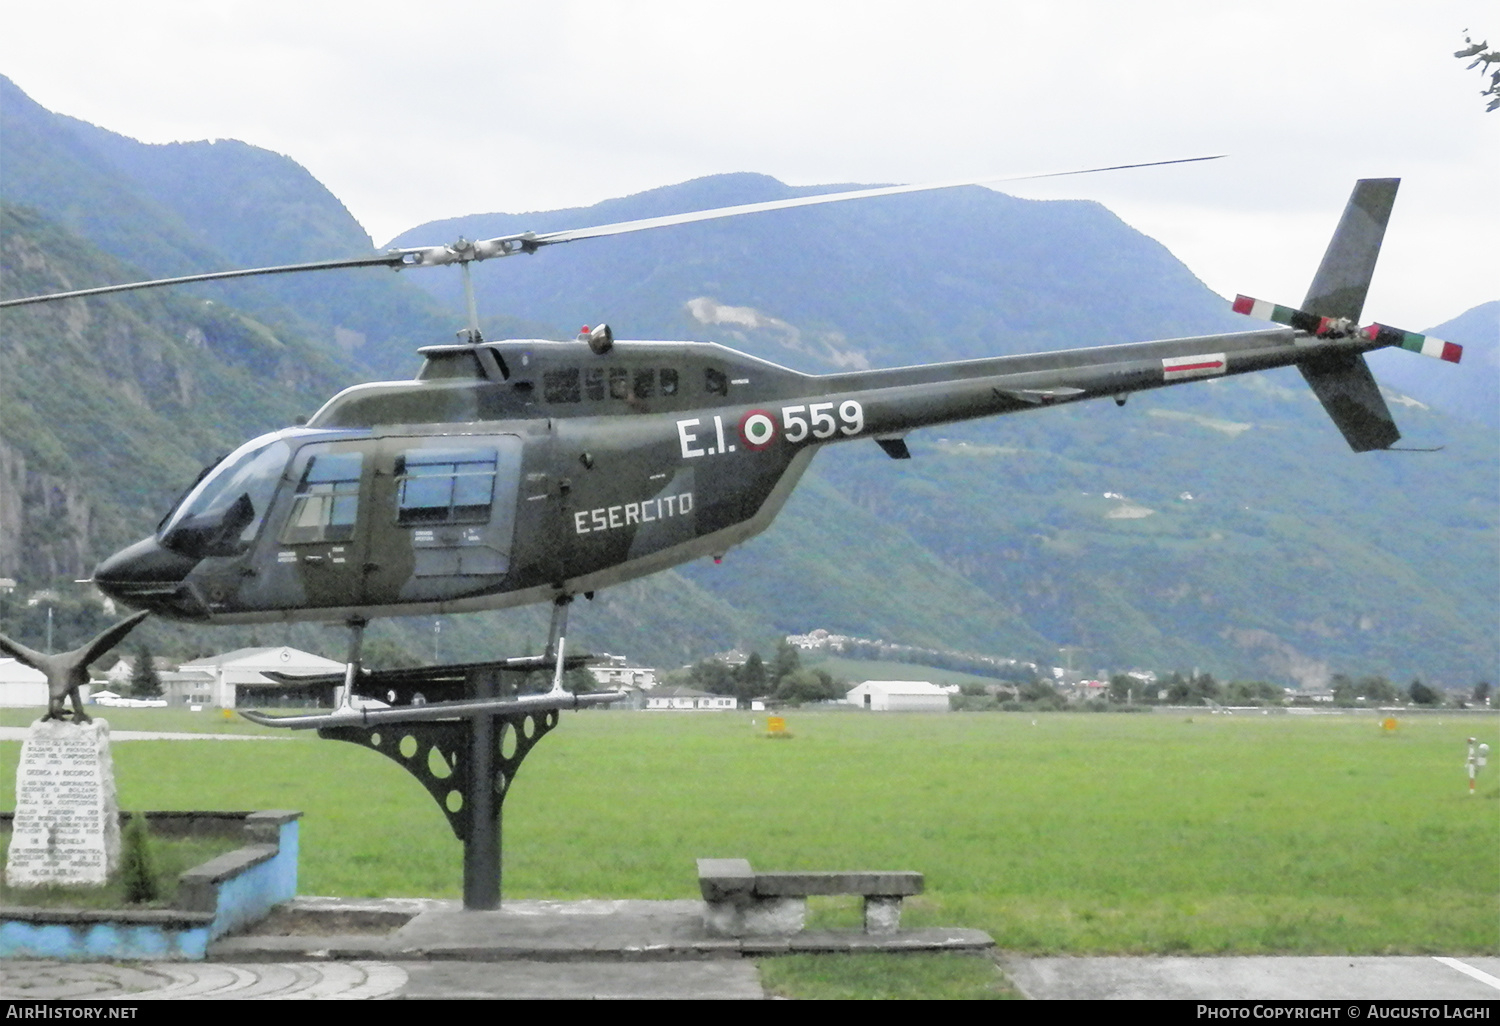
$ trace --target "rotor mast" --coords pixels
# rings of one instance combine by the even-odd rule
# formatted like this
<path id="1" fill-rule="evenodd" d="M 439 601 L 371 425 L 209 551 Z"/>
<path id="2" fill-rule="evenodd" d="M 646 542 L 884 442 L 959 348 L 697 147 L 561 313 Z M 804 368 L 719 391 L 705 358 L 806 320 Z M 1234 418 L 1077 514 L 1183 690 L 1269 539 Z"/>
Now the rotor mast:
<path id="1" fill-rule="evenodd" d="M 483 341 L 478 319 L 477 306 L 470 267 L 473 258 L 461 259 L 461 267 L 468 323 L 467 328 L 459 333 L 470 345 L 477 345 Z M 473 248 L 464 239 L 460 238 L 454 248 L 464 247 Z"/>

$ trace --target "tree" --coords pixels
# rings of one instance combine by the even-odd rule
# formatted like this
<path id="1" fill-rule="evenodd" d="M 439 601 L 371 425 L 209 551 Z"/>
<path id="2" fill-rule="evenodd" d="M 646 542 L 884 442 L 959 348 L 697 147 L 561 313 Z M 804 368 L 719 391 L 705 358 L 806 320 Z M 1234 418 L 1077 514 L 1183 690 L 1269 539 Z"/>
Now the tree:
<path id="1" fill-rule="evenodd" d="M 1258 704 L 1279 702 L 1283 695 L 1282 689 L 1266 681 L 1234 681 L 1225 686 L 1225 701 L 1232 704 Z"/>
<path id="2" fill-rule="evenodd" d="M 729 695 L 735 693 L 735 673 L 726 663 L 712 659 L 704 659 L 694 665 L 690 673 L 689 682 L 691 687 L 716 695 Z"/>
<path id="3" fill-rule="evenodd" d="M 1020 687 L 1020 696 L 1022 701 L 1030 704 L 1040 709 L 1049 709 L 1056 710 L 1061 709 L 1066 705 L 1066 701 L 1051 683 L 1041 679 L 1037 679 L 1031 683 Z"/>
<path id="4" fill-rule="evenodd" d="M 1335 703 L 1342 706 L 1353 705 L 1358 693 L 1357 686 L 1354 680 L 1346 674 L 1336 672 L 1329 681 Z"/>
<path id="5" fill-rule="evenodd" d="M 1475 44 L 1465 29 L 1465 49 L 1453 53 L 1456 58 L 1464 59 L 1473 58 L 1465 70 L 1481 68 L 1481 75 L 1489 75 L 1489 86 L 1481 92 L 1481 96 L 1490 97 L 1485 111 L 1492 112 L 1500 108 L 1500 68 L 1492 72 L 1489 67 L 1493 64 L 1500 64 L 1500 51 L 1490 50 L 1486 41 Z"/>
<path id="6" fill-rule="evenodd" d="M 576 667 L 564 671 L 562 685 L 564 689 L 575 694 L 584 694 L 594 691 L 597 686 L 597 680 L 586 667 Z M 517 688 L 517 694 L 541 694 L 551 690 L 556 669 L 550 670 L 534 670 L 527 674 Z M 508 678 L 504 684 L 510 684 Z"/>
<path id="7" fill-rule="evenodd" d="M 1166 688 L 1167 694 L 1166 700 L 1169 704 L 1176 705 L 1186 704 L 1193 696 L 1192 681 L 1179 671 L 1174 671 L 1169 676 L 1159 679 L 1159 684 Z"/>
<path id="8" fill-rule="evenodd" d="M 126 901 L 134 905 L 154 901 L 161 895 L 147 823 L 138 811 L 131 818 L 124 832 L 121 854 L 121 879 Z"/>
<path id="9" fill-rule="evenodd" d="M 1493 686 L 1488 682 L 1480 682 L 1475 685 L 1472 693 L 1473 699 L 1476 704 L 1488 705 Z"/>
<path id="10" fill-rule="evenodd" d="M 846 689 L 837 683 L 831 675 L 825 671 L 804 668 L 787 675 L 779 683 L 775 694 L 778 699 L 794 703 L 833 700 L 843 697 Z"/>
<path id="11" fill-rule="evenodd" d="M 784 639 L 778 645 L 777 650 L 770 673 L 771 682 L 778 687 L 783 679 L 801 668 L 800 656 L 796 648 Z"/>
<path id="12" fill-rule="evenodd" d="M 1200 699 L 1218 700 L 1222 695 L 1222 689 L 1213 676 L 1206 672 L 1195 675 L 1192 679 L 1191 684 L 1193 692 L 1193 697 Z"/>
<path id="13" fill-rule="evenodd" d="M 1360 679 L 1357 686 L 1359 694 L 1371 702 L 1382 703 L 1396 702 L 1400 698 L 1398 689 L 1385 677 L 1377 675 L 1368 675 Z"/>
<path id="14" fill-rule="evenodd" d="M 362 651 L 362 663 L 368 667 L 382 669 L 397 669 L 414 668 L 422 665 L 421 660 L 413 655 L 400 641 L 387 637 L 376 637 L 365 640 Z"/>
<path id="15" fill-rule="evenodd" d="M 771 689 L 765 665 L 759 653 L 752 651 L 744 664 L 736 671 L 734 692 L 741 701 L 749 701 L 769 694 Z"/>
<path id="16" fill-rule="evenodd" d="M 131 673 L 130 688 L 132 695 L 137 698 L 155 698 L 161 696 L 163 692 L 161 681 L 155 667 L 153 658 L 148 647 L 142 643 L 137 646 L 136 657 Z"/>
<path id="17" fill-rule="evenodd" d="M 597 680 L 588 668 L 582 666 L 565 671 L 564 676 L 564 688 L 576 694 L 586 694 L 595 690 L 597 686 Z"/>
<path id="18" fill-rule="evenodd" d="M 1409 687 L 1408 692 L 1411 702 L 1418 705 L 1429 706 L 1442 705 L 1442 697 L 1438 692 L 1422 683 L 1419 679 L 1414 679 Z"/>

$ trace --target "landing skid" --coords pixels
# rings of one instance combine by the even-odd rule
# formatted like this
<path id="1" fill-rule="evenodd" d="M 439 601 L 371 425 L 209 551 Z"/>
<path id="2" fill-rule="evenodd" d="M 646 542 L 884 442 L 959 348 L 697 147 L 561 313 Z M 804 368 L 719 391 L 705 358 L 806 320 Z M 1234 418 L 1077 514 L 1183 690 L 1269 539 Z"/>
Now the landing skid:
<path id="1" fill-rule="evenodd" d="M 431 721 L 478 715 L 503 716 L 552 710 L 573 709 L 612 703 L 628 697 L 624 692 L 607 692 L 578 695 L 562 692 L 489 700 L 439 702 L 382 709 L 369 709 L 346 706 L 329 713 L 277 716 L 250 710 L 241 711 L 240 715 L 256 724 L 292 729 L 306 729 Z"/>
<path id="2" fill-rule="evenodd" d="M 502 716 L 607 704 L 628 697 L 623 691 L 576 695 L 563 689 L 564 672 L 588 665 L 594 658 L 583 654 L 567 655 L 565 638 L 571 595 L 554 600 L 546 654 L 482 662 L 375 671 L 362 668 L 360 661 L 365 620 L 350 620 L 351 637 L 348 664 L 342 673 L 301 676 L 270 672 L 265 675 L 282 684 L 318 688 L 342 687 L 336 707 L 332 713 L 278 716 L 250 710 L 240 712 L 243 717 L 258 724 L 289 729 L 301 729 L 427 721 L 474 715 Z M 552 670 L 551 689 L 545 694 L 517 695 L 498 686 L 503 673 L 527 673 L 540 670 Z M 386 702 L 393 707 L 370 709 L 355 702 L 356 697 Z"/>

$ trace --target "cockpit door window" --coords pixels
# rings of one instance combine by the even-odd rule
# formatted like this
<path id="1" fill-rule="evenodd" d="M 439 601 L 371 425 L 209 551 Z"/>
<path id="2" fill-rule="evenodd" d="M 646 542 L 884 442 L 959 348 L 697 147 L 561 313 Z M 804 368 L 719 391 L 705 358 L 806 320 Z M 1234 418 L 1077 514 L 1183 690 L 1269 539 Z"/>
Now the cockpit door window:
<path id="1" fill-rule="evenodd" d="M 293 507 L 281 539 L 286 544 L 325 542 L 347 542 L 353 538 L 357 516 L 360 484 L 363 466 L 363 454 L 358 452 L 323 453 L 309 457 L 296 489 Z"/>

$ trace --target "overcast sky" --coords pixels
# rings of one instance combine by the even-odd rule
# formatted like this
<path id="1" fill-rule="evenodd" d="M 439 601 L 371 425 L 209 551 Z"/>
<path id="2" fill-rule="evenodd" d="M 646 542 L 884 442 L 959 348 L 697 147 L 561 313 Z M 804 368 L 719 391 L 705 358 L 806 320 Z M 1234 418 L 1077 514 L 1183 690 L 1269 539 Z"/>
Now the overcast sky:
<path id="1" fill-rule="evenodd" d="M 1219 162 L 1004 188 L 1020 196 L 1094 198 L 1166 245 L 1217 292 L 1299 303 L 1355 178 L 1400 176 L 1404 181 L 1365 316 L 1417 330 L 1500 295 L 1494 239 L 1500 216 L 1500 112 L 1485 115 L 1481 76 L 1453 58 L 1466 29 L 1500 36 L 1500 11 L 1491 0 L 1031 2 L 553 2 L 108 0 L 0 0 L 0 69 L 42 105 L 148 142 L 235 137 L 294 157 L 330 188 L 380 244 L 421 221 L 483 211 L 523 211 L 582 205 L 712 173 L 756 170 L 793 184 L 917 182 L 1219 153 L 1233 155 Z"/>

